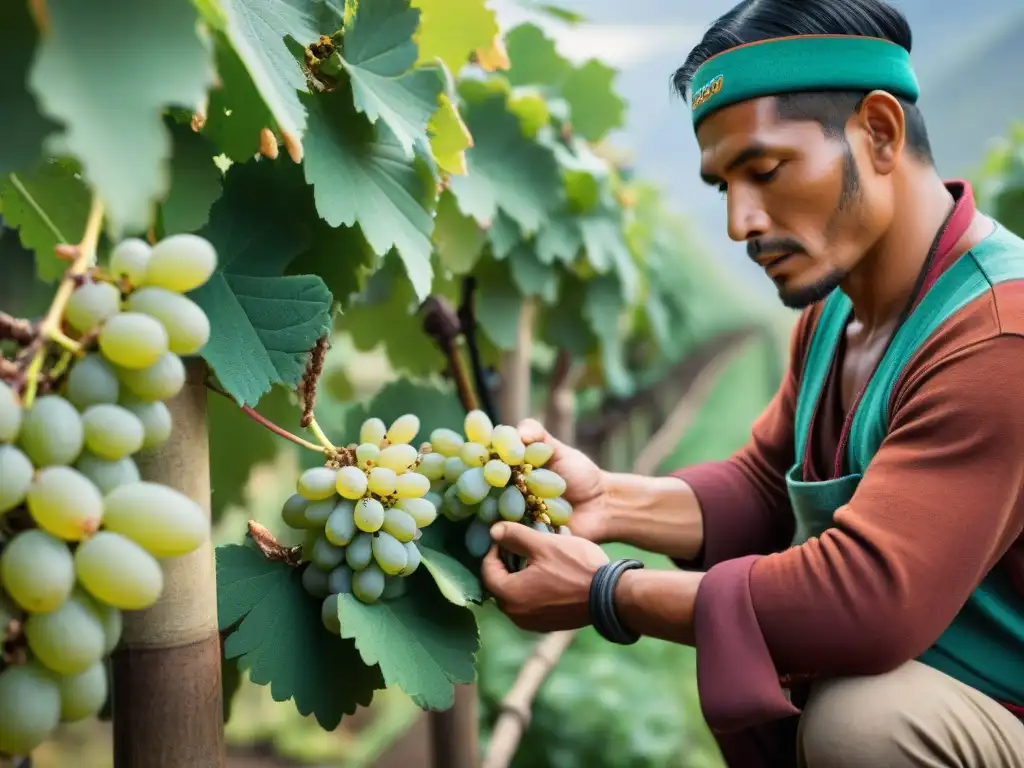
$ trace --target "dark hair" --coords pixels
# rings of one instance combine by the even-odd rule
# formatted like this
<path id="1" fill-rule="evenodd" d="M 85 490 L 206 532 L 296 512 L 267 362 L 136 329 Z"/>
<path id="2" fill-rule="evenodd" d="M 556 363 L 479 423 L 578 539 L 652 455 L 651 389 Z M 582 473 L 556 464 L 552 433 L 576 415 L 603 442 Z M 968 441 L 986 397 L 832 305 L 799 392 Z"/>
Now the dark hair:
<path id="1" fill-rule="evenodd" d="M 878 37 L 894 42 L 910 52 L 912 45 L 912 34 L 906 18 L 894 8 L 878 0 L 745 0 L 715 21 L 672 78 L 674 90 L 685 100 L 692 79 L 701 65 L 711 57 L 740 45 L 786 36 L 817 34 L 836 34 Z M 811 120 L 819 123 L 829 138 L 844 139 L 846 121 L 856 110 L 865 93 L 844 91 L 816 91 L 785 94 L 777 97 L 779 115 L 781 119 Z M 917 106 L 899 98 L 906 120 L 906 141 L 911 152 L 921 160 L 933 165 L 934 160 L 923 117 Z"/>

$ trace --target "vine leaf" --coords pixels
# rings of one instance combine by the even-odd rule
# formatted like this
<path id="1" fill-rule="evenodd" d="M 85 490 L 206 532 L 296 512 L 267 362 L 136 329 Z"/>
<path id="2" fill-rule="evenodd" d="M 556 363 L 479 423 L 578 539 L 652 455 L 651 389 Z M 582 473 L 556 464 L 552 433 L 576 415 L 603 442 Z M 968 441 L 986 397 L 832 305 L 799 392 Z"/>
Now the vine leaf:
<path id="1" fill-rule="evenodd" d="M 301 571 L 278 561 L 267 560 L 252 546 L 226 545 L 216 548 L 218 615 L 221 632 L 231 630 L 224 644 L 224 658 L 238 660 L 240 669 L 247 669 L 253 683 L 269 686 L 273 699 L 280 702 L 292 699 L 301 715 L 313 714 L 323 728 L 330 731 L 337 727 L 344 714 L 353 714 L 358 706 L 368 706 L 375 691 L 384 688 L 384 680 L 378 667 L 363 662 L 352 641 L 334 636 L 324 627 L 321 617 L 321 603 L 306 592 L 301 582 Z"/>
<path id="2" fill-rule="evenodd" d="M 583 315 L 595 335 L 600 341 L 601 359 L 605 382 L 611 391 L 620 396 L 626 396 L 632 393 L 633 383 L 625 363 L 622 335 L 620 329 L 620 319 L 624 306 L 620 281 L 614 272 L 594 278 L 587 282 L 587 292 L 582 306 Z"/>
<path id="3" fill-rule="evenodd" d="M 412 4 L 420 9 L 420 24 L 415 40 L 419 50 L 418 64 L 430 63 L 439 57 L 452 73 L 458 73 L 470 59 L 470 55 L 478 49 L 487 48 L 500 31 L 494 11 L 479 0 L 413 0 Z"/>
<path id="4" fill-rule="evenodd" d="M 590 141 L 600 141 L 609 131 L 624 126 L 626 102 L 616 93 L 613 82 L 616 75 L 616 70 L 599 61 L 591 59 L 578 68 L 571 70 L 566 76 L 561 87 L 563 96 L 570 105 L 573 132 Z"/>
<path id="5" fill-rule="evenodd" d="M 211 206 L 221 194 L 222 174 L 212 159 L 218 152 L 206 137 L 196 133 L 187 125 L 172 121 L 168 121 L 173 140 L 174 150 L 171 163 L 171 181 L 170 190 L 160 209 L 160 218 L 163 235 L 195 231 L 207 223 Z"/>
<path id="6" fill-rule="evenodd" d="M 49 29 L 39 44 L 28 82 L 44 114 L 64 124 L 66 130 L 58 136 L 60 147 L 81 160 L 84 176 L 102 198 L 113 227 L 142 232 L 148 225 L 152 204 L 166 193 L 169 181 L 166 167 L 171 151 L 171 141 L 160 115 L 166 106 L 193 107 L 201 102 L 214 77 L 210 52 L 197 33 L 197 10 L 189 3 L 164 0 L 132 3 L 109 0 L 81 3 L 70 0 L 49 0 L 46 5 Z M 153 30 L 159 30 L 159 45 L 152 45 Z"/>
<path id="7" fill-rule="evenodd" d="M 440 167 L 451 174 L 462 175 L 467 173 L 465 151 L 473 145 L 473 140 L 455 104 L 447 94 L 441 92 L 439 96 L 438 108 L 428 123 L 431 151 Z"/>
<path id="8" fill-rule="evenodd" d="M 504 350 L 514 349 L 517 342 L 517 331 L 522 304 L 522 298 L 511 278 L 508 260 L 497 261 L 491 258 L 481 260 L 476 270 L 479 291 L 476 302 L 477 320 L 479 327 L 498 348 Z"/>
<path id="9" fill-rule="evenodd" d="M 466 607 L 472 603 L 482 603 L 482 589 L 478 578 L 461 563 L 452 557 L 439 550 L 421 545 L 420 546 L 422 564 L 433 578 L 442 595 L 450 602 L 456 605 Z"/>
<path id="10" fill-rule="evenodd" d="M 456 274 L 466 274 L 472 270 L 482 252 L 486 236 L 473 219 L 461 213 L 451 192 L 446 189 L 439 198 L 435 220 L 434 238 L 439 258 L 444 266 Z"/>
<path id="11" fill-rule="evenodd" d="M 241 404 L 255 405 L 274 383 L 294 389 L 304 372 L 308 351 L 317 340 L 330 331 L 332 296 L 321 278 L 314 275 L 282 276 L 289 263 L 312 244 L 307 224 L 310 213 L 309 195 L 297 167 L 286 160 L 272 162 L 264 160 L 233 165 L 226 174 L 223 195 L 213 206 L 209 224 L 199 232 L 218 249 L 218 269 L 208 282 L 190 295 L 209 316 L 213 333 L 201 353 L 216 373 L 222 387 Z"/>
<path id="12" fill-rule="evenodd" d="M 538 86 L 543 85 L 556 86 L 560 84 L 572 69 L 571 64 L 559 54 L 553 41 L 545 35 L 539 26 L 531 23 L 516 25 L 507 35 L 506 46 L 512 66 L 507 73 L 507 77 L 512 86 L 527 85 Z"/>

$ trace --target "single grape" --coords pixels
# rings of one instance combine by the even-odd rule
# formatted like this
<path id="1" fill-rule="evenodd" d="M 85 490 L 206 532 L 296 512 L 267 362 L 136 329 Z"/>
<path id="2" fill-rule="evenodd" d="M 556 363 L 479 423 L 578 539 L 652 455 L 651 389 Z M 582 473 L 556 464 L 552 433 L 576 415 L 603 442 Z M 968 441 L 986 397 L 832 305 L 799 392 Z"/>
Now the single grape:
<path id="1" fill-rule="evenodd" d="M 329 593 L 328 581 L 329 577 L 328 573 L 320 569 L 313 564 L 309 564 L 303 571 L 301 578 L 301 582 L 306 592 L 314 597 L 321 598 L 326 598 Z"/>
<path id="2" fill-rule="evenodd" d="M 397 575 L 407 566 L 407 554 L 403 543 L 390 534 L 382 531 L 373 536 L 371 546 L 374 559 L 384 573 L 390 575 Z"/>
<path id="3" fill-rule="evenodd" d="M 472 467 L 483 466 L 489 460 L 490 452 L 488 448 L 478 443 L 472 442 L 467 442 L 462 446 L 459 456 L 467 466 Z"/>
<path id="4" fill-rule="evenodd" d="M 506 425 L 499 425 L 494 428 L 492 436 L 492 447 L 502 461 L 511 465 L 516 465 L 522 463 L 525 448 L 516 428 Z"/>
<path id="5" fill-rule="evenodd" d="M 487 414 L 483 410 L 476 409 L 467 413 L 464 420 L 464 431 L 468 441 L 478 443 L 486 447 L 490 446 L 493 429 L 493 423 Z"/>
<path id="6" fill-rule="evenodd" d="M 560 535 L 572 535 L 571 529 L 566 525 L 559 525 L 556 532 Z"/>
<path id="7" fill-rule="evenodd" d="M 104 517 L 103 498 L 98 488 L 82 474 L 73 468 L 61 466 L 43 468 L 36 475 L 26 495 L 27 507 L 32 517 L 40 528 L 57 537 L 71 541 L 82 540 L 98 530 Z"/>
<path id="8" fill-rule="evenodd" d="M 117 533 L 109 531 L 101 531 L 79 545 L 74 555 L 75 569 L 79 582 L 96 599 L 123 610 L 141 610 L 155 603 L 163 589 L 163 573 L 156 559 L 136 543 Z"/>
<path id="9" fill-rule="evenodd" d="M 172 416 L 165 403 L 158 401 L 145 401 L 129 393 L 122 393 L 118 404 L 130 411 L 142 422 L 144 430 L 143 451 L 158 447 L 167 441 L 172 431 Z"/>
<path id="10" fill-rule="evenodd" d="M 561 495 L 565 492 L 566 486 L 565 480 L 555 473 L 545 469 L 535 469 L 525 476 L 525 482 L 529 491 L 540 498 L 547 499 L 553 498 Z"/>
<path id="11" fill-rule="evenodd" d="M 507 485 L 511 476 L 511 468 L 504 462 L 500 460 L 489 460 L 483 468 L 484 477 L 491 486 L 498 488 L 502 488 Z"/>
<path id="12" fill-rule="evenodd" d="M 74 722 L 98 715 L 106 701 L 108 693 L 108 681 L 106 668 L 102 661 L 98 661 L 79 673 L 68 676 L 63 676 L 58 679 L 61 703 L 61 722 Z"/>
<path id="13" fill-rule="evenodd" d="M 12 755 L 28 755 L 47 739 L 59 725 L 61 710 L 61 697 L 56 678 L 35 662 L 23 665 L 9 666 L 0 673 L 0 712 L 4 713 L 0 720 L 0 753 Z"/>
<path id="14" fill-rule="evenodd" d="M 468 468 L 461 458 L 457 456 L 446 458 L 444 468 L 444 480 L 450 483 L 455 483 L 459 478 Z"/>
<path id="15" fill-rule="evenodd" d="M 338 594 L 333 592 L 325 597 L 321 606 L 321 619 L 324 626 L 331 634 L 340 635 L 341 627 L 340 620 L 338 614 Z"/>
<path id="16" fill-rule="evenodd" d="M 336 480 L 336 492 L 344 498 L 353 500 L 362 498 L 367 491 L 368 483 L 367 474 L 360 468 L 353 466 L 343 466 L 337 471 Z"/>
<path id="17" fill-rule="evenodd" d="M 438 507 L 431 501 L 425 498 L 405 498 L 398 501 L 396 508 L 405 512 L 412 518 L 417 528 L 424 528 L 428 526 L 435 520 L 438 513 Z"/>
<path id="18" fill-rule="evenodd" d="M 284 502 L 281 515 L 283 522 L 291 528 L 296 529 L 302 529 L 307 527 L 305 514 L 306 510 L 309 505 L 309 501 L 299 494 L 295 493 Z"/>
<path id="19" fill-rule="evenodd" d="M 39 529 L 29 529 L 15 535 L 7 542 L 0 556 L 0 583 L 9 596 L 24 610 L 36 613 L 52 611 L 68 598 L 75 584 L 75 569 L 72 554 L 64 542 Z"/>
<path id="20" fill-rule="evenodd" d="M 324 528 L 331 515 L 335 509 L 339 500 L 336 495 L 332 495 L 331 497 L 312 502 L 307 505 L 305 513 L 305 528 L 314 529 L 319 529 Z"/>
<path id="21" fill-rule="evenodd" d="M 18 617 L 19 611 L 18 607 L 12 599 L 0 588 L 0 636 L 4 635 L 6 629 L 11 621 Z"/>
<path id="22" fill-rule="evenodd" d="M 341 500 L 333 509 L 325 524 L 325 535 L 330 542 L 337 546 L 346 546 L 351 542 L 357 531 L 354 515 L 355 506 L 350 500 Z"/>
<path id="23" fill-rule="evenodd" d="M 308 500 L 315 501 L 326 499 L 336 494 L 336 470 L 325 467 L 314 467 L 304 471 L 297 480 L 297 492 Z"/>
<path id="24" fill-rule="evenodd" d="M 165 485 L 149 482 L 139 482 L 117 487 L 103 499 L 103 522 L 106 529 L 127 537 L 158 558 L 178 557 L 193 552 L 208 539 L 210 532 L 210 519 L 200 506 L 189 497 Z"/>
<path id="25" fill-rule="evenodd" d="M 168 334 L 161 323 L 150 316 L 135 312 L 124 312 L 116 315 L 107 320 L 99 334 L 98 340 L 100 349 L 104 356 L 117 366 L 131 370 L 143 369 L 153 365 L 168 351 Z"/>
<path id="26" fill-rule="evenodd" d="M 476 515 L 479 520 L 490 525 L 500 519 L 499 506 L 498 499 L 492 495 L 488 495 L 479 505 Z"/>
<path id="27" fill-rule="evenodd" d="M 305 531 L 301 548 L 301 553 L 300 562 L 310 562 L 313 548 L 321 535 L 320 526 L 314 526 Z M 325 502 L 316 502 L 322 504 Z"/>
<path id="28" fill-rule="evenodd" d="M 407 498 L 419 498 L 425 495 L 430 489 L 430 481 L 424 476 L 416 472 L 408 472 L 399 476 L 396 481 L 395 495 L 400 499 Z"/>
<path id="29" fill-rule="evenodd" d="M 80 453 L 84 442 L 84 432 L 80 416 L 72 404 L 59 395 L 47 395 L 37 399 L 25 413 L 20 432 L 19 444 L 36 467 L 72 464 Z"/>
<path id="30" fill-rule="evenodd" d="M 322 534 L 316 541 L 312 549 L 310 557 L 311 562 L 317 567 L 326 572 L 330 572 L 344 561 L 345 555 L 345 551 L 343 547 L 338 547 L 334 545 Z"/>
<path id="31" fill-rule="evenodd" d="M 181 391 L 186 381 L 186 370 L 180 358 L 172 352 L 166 352 L 154 363 L 148 367 L 138 369 L 118 368 L 118 376 L 122 383 L 135 395 L 140 399 L 149 402 L 170 399 Z"/>
<path id="32" fill-rule="evenodd" d="M 199 352 L 208 342 L 210 334 L 210 322 L 204 311 L 193 301 L 189 298 L 158 287 L 145 287 L 135 291 L 127 298 L 126 307 L 129 311 L 142 313 L 158 320 L 164 327 L 168 335 L 168 347 L 171 352 L 180 355 L 190 355 Z"/>
<path id="33" fill-rule="evenodd" d="M 120 386 L 115 369 L 99 354 L 90 353 L 71 367 L 67 380 L 65 393 L 68 400 L 79 409 L 84 409 L 92 405 L 103 403 L 117 403 L 120 391 Z"/>
<path id="34" fill-rule="evenodd" d="M 381 451 L 377 444 L 370 443 L 362 443 L 356 447 L 356 460 L 360 469 L 367 470 L 376 464 Z"/>
<path id="35" fill-rule="evenodd" d="M 395 492 L 397 481 L 397 474 L 392 470 L 385 467 L 378 466 L 371 469 L 368 475 L 368 488 L 371 492 L 380 496 L 389 496 Z"/>
<path id="36" fill-rule="evenodd" d="M 525 450 L 525 462 L 536 468 L 540 468 L 549 461 L 553 454 L 553 448 L 549 445 L 543 442 L 534 442 L 527 446 Z"/>
<path id="37" fill-rule="evenodd" d="M 377 461 L 377 466 L 388 468 L 399 474 L 409 471 L 415 462 L 418 453 L 416 448 L 406 443 L 394 443 L 380 451 Z"/>
<path id="38" fill-rule="evenodd" d="M 490 533 L 490 525 L 478 519 L 473 519 L 465 530 L 465 545 L 469 554 L 474 557 L 483 557 L 490 548 L 492 541 Z"/>
<path id="39" fill-rule="evenodd" d="M 547 509 L 547 513 L 552 524 L 556 526 L 563 526 L 568 523 L 572 513 L 572 506 L 560 496 L 555 498 L 549 498 L 545 500 L 545 505 Z"/>
<path id="40" fill-rule="evenodd" d="M 109 655 L 118 645 L 123 629 L 123 613 L 117 608 L 109 605 L 95 598 L 82 588 L 76 587 L 73 591 L 74 597 L 88 607 L 97 617 L 103 629 L 104 635 L 104 656 Z"/>
<path id="41" fill-rule="evenodd" d="M 0 380 L 0 442 L 12 442 L 17 438 L 21 425 L 23 415 L 21 405 L 15 392 L 6 382 Z"/>
<path id="42" fill-rule="evenodd" d="M 456 483 L 457 492 L 460 500 L 465 504 L 474 505 L 482 501 L 490 491 L 491 486 L 484 477 L 483 467 L 472 467 L 461 474 Z"/>
<path id="43" fill-rule="evenodd" d="M 5 444 L 0 446 L 0 514 L 5 513 L 18 506 L 23 502 L 31 484 L 34 472 L 34 468 L 28 457 L 17 447 Z"/>
<path id="44" fill-rule="evenodd" d="M 433 452 L 429 452 L 424 455 L 416 471 L 426 477 L 431 481 L 436 481 L 443 477 L 444 471 L 445 457 L 439 453 Z"/>
<path id="45" fill-rule="evenodd" d="M 63 675 L 74 675 L 82 672 L 102 658 L 105 645 L 105 635 L 98 617 L 86 604 L 73 595 L 51 612 L 30 614 L 24 625 L 24 631 L 31 652 L 45 667 Z"/>
<path id="46" fill-rule="evenodd" d="M 367 567 L 372 558 L 372 542 L 373 538 L 371 534 L 360 532 L 355 537 L 350 544 L 346 547 L 345 554 L 346 564 L 354 571 L 360 571 Z"/>
<path id="47" fill-rule="evenodd" d="M 140 450 L 144 440 L 144 425 L 131 411 L 115 404 L 103 403 L 88 407 L 82 414 L 85 446 L 94 454 L 109 460 L 115 460 L 127 457 Z"/>
<path id="48" fill-rule="evenodd" d="M 418 417 L 412 414 L 405 414 L 396 419 L 386 433 L 385 437 L 392 445 L 397 444 L 406 444 L 411 442 L 419 431 L 420 427 L 420 421 Z"/>
<path id="49" fill-rule="evenodd" d="M 353 570 L 346 564 L 340 564 L 330 572 L 328 580 L 329 591 L 333 594 L 349 594 L 352 590 L 352 582 Z"/>
<path id="50" fill-rule="evenodd" d="M 356 502 L 354 513 L 354 521 L 357 528 L 362 531 L 368 533 L 372 533 L 380 529 L 385 519 L 385 511 L 383 505 L 377 500 L 371 497 L 369 497 Z"/>
<path id="51" fill-rule="evenodd" d="M 113 284 L 102 283 L 86 283 L 77 288 L 69 298 L 65 308 L 64 317 L 69 326 L 80 333 L 86 333 L 118 314 L 121 307 L 121 293 Z"/>
<path id="52" fill-rule="evenodd" d="M 139 286 L 143 284 L 145 277 L 146 269 L 151 252 L 151 246 L 143 240 L 138 238 L 127 238 L 116 245 L 110 254 L 109 263 L 109 272 L 117 277 L 127 277 L 132 286 Z"/>
<path id="53" fill-rule="evenodd" d="M 352 582 L 353 592 L 356 598 L 365 603 L 374 603 L 381 597 L 385 586 L 385 572 L 375 563 L 369 563 L 366 568 L 354 574 Z"/>
<path id="54" fill-rule="evenodd" d="M 553 533 L 553 529 L 547 524 L 541 521 L 534 521 L 531 526 L 533 529 L 538 531 L 542 533 Z"/>
<path id="55" fill-rule="evenodd" d="M 386 510 L 381 530 L 389 534 L 401 542 L 408 542 L 414 539 L 417 529 L 417 524 L 411 515 L 398 507 L 395 507 L 390 509 Z"/>
<path id="56" fill-rule="evenodd" d="M 502 519 L 512 522 L 516 522 L 521 521 L 526 511 L 526 500 L 516 486 L 508 486 L 500 495 L 498 501 L 498 510 Z"/>
<path id="57" fill-rule="evenodd" d="M 442 509 L 446 517 L 454 521 L 463 520 L 475 514 L 475 509 L 461 500 L 458 493 L 458 489 L 456 485 L 452 485 L 446 491 L 444 495 L 444 504 Z"/>
<path id="58" fill-rule="evenodd" d="M 401 598 L 407 591 L 407 581 L 403 578 L 404 572 L 398 576 L 386 576 L 384 589 L 382 592 L 380 599 L 384 601 L 395 600 Z"/>
<path id="59" fill-rule="evenodd" d="M 439 512 L 444 502 L 443 491 L 444 493 L 444 487 L 439 491 L 435 490 L 432 485 L 431 491 L 424 495 L 423 499 L 432 503 L 437 511 Z"/>
<path id="60" fill-rule="evenodd" d="M 177 293 L 186 293 L 195 289 L 207 282 L 217 267 L 217 255 L 213 246 L 206 239 L 193 234 L 184 233 L 168 236 L 152 247 L 146 268 L 144 285 L 158 286 Z"/>
<path id="61" fill-rule="evenodd" d="M 376 417 L 372 417 L 363 422 L 360 429 L 359 442 L 373 444 L 379 447 L 380 443 L 384 440 L 387 430 L 386 426 L 382 420 Z"/>
<path id="62" fill-rule="evenodd" d="M 434 451 L 447 458 L 457 456 L 465 442 L 464 438 L 456 432 L 450 429 L 444 428 L 438 428 L 433 431 L 430 436 L 430 443 Z"/>
<path id="63" fill-rule="evenodd" d="M 399 575 L 404 577 L 410 575 L 416 571 L 421 563 L 422 557 L 421 551 L 415 542 L 404 542 L 407 558 L 406 565 L 402 570 Z"/>

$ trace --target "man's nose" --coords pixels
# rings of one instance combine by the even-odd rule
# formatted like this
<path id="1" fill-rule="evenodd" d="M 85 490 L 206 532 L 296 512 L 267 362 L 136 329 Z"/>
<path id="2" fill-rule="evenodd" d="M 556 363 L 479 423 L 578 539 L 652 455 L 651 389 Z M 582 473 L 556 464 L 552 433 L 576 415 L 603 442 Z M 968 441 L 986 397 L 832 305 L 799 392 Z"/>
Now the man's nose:
<path id="1" fill-rule="evenodd" d="M 734 242 L 745 242 L 758 237 L 763 237 L 770 231 L 770 220 L 761 203 L 760 197 L 734 185 L 727 191 L 728 227 L 728 235 Z"/>

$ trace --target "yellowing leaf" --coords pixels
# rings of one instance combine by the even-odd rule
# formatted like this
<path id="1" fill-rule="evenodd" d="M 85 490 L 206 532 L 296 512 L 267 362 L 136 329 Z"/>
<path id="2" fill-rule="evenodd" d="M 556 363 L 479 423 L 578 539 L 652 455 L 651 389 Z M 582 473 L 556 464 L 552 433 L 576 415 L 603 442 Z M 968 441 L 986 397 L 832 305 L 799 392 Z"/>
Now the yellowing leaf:
<path id="1" fill-rule="evenodd" d="M 467 173 L 465 151 L 473 146 L 472 136 L 462 119 L 457 107 L 445 93 L 439 95 L 439 107 L 428 124 L 428 130 L 432 152 L 439 166 L 449 173 L 463 175 Z"/>
<path id="2" fill-rule="evenodd" d="M 511 64 L 507 50 L 502 36 L 499 34 L 494 37 L 489 46 L 485 48 L 479 48 L 475 51 L 476 61 L 479 67 L 485 71 L 492 72 L 500 70 L 505 71 L 510 70 Z"/>
<path id="3" fill-rule="evenodd" d="M 441 59 L 452 72 L 457 74 L 469 61 L 471 54 L 478 49 L 490 46 L 492 41 L 500 32 L 494 12 L 485 5 L 485 0 L 413 0 L 412 5 L 421 10 L 420 27 L 414 39 L 419 48 L 418 64 L 431 63 L 437 58 Z"/>

